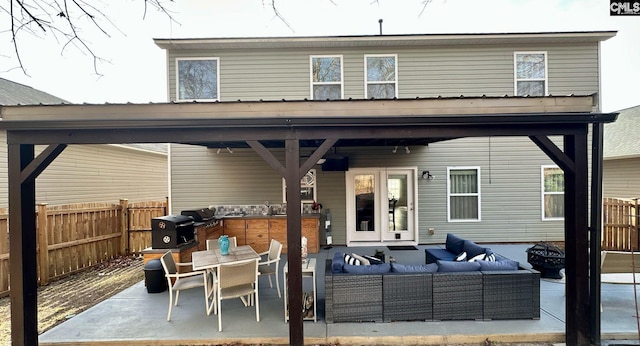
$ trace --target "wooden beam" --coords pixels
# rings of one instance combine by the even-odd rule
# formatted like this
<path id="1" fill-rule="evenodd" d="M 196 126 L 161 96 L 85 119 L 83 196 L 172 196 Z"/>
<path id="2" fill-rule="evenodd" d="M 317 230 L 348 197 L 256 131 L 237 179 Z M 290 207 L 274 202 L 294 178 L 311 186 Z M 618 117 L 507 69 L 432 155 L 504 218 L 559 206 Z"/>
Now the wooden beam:
<path id="1" fill-rule="evenodd" d="M 11 311 L 11 339 L 12 345 L 37 345 L 38 341 L 37 316 L 37 281 L 36 236 L 35 189 L 35 178 L 23 180 L 22 175 L 23 170 L 34 161 L 34 145 L 24 144 L 9 144 L 8 149 L 9 213 L 9 235 L 11 254 L 10 267 L 11 287 L 10 291 Z"/>
<path id="2" fill-rule="evenodd" d="M 276 157 L 267 149 L 259 142 L 255 140 L 249 140 L 245 142 L 272 168 L 282 176 L 286 178 L 286 169 Z"/>
<path id="3" fill-rule="evenodd" d="M 530 136 L 529 138 L 550 158 L 562 169 L 566 172 L 571 172 L 575 171 L 575 166 L 573 161 L 569 159 L 566 154 L 556 146 L 548 137 L 542 136 Z"/>
<path id="4" fill-rule="evenodd" d="M 575 164 L 575 171 L 565 171 L 565 263 L 566 287 L 566 320 L 565 329 L 567 345 L 590 345 L 589 316 L 589 252 L 588 225 L 587 221 L 588 215 L 588 172 L 587 137 L 586 132 L 582 135 L 564 136 L 564 146 L 566 154 Z"/>
<path id="5" fill-rule="evenodd" d="M 285 290 L 288 284 L 289 328 L 289 345 L 304 345 L 303 318 L 302 309 L 293 307 L 300 306 L 302 299 L 302 275 L 301 252 L 301 211 L 300 182 L 299 167 L 300 149 L 298 140 L 287 140 L 285 144 L 286 180 L 287 190 L 286 194 L 287 200 L 287 241 L 288 279 L 285 285 Z"/>
<path id="6" fill-rule="evenodd" d="M 338 141 L 338 138 L 331 138 L 329 139 L 325 139 L 323 143 L 318 147 L 302 165 L 298 173 L 301 179 L 322 157 L 325 153 L 329 151 L 334 144 Z"/>
<path id="7" fill-rule="evenodd" d="M 60 144 L 56 145 L 51 145 L 46 148 L 32 161 L 22 170 L 21 175 L 21 181 L 24 182 L 28 180 L 33 180 L 43 172 L 62 152 L 67 146 L 66 144 Z"/>
<path id="8" fill-rule="evenodd" d="M 592 144 L 591 167 L 591 189 L 590 232 L 590 255 L 589 260 L 590 264 L 590 305 L 589 324 L 590 338 L 593 345 L 601 345 L 601 339 L 601 252 L 602 206 L 603 192 L 602 188 L 603 176 L 603 137 L 604 125 L 600 123 L 592 124 Z"/>

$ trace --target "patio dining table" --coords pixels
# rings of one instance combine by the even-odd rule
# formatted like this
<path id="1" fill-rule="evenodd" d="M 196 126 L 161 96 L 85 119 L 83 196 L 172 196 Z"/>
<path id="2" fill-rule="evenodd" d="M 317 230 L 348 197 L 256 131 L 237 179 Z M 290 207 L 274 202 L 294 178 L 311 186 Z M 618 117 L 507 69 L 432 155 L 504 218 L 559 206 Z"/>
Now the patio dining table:
<path id="1" fill-rule="evenodd" d="M 192 252 L 192 264 L 193 270 L 217 269 L 222 264 L 227 264 L 252 259 L 260 260 L 260 257 L 252 247 L 248 245 L 244 245 L 236 247 L 229 248 L 229 254 L 223 256 L 220 249 L 197 251 Z"/>

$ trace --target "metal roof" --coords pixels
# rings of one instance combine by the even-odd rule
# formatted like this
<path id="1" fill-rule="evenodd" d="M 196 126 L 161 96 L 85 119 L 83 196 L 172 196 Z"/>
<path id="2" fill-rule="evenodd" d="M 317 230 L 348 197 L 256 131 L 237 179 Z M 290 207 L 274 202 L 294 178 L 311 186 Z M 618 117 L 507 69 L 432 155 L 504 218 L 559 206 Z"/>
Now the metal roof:
<path id="1" fill-rule="evenodd" d="M 354 47 L 417 46 L 452 45 L 475 45 L 523 43 L 527 44 L 552 43 L 600 42 L 615 36 L 618 31 L 577 31 L 573 32 L 533 32 L 511 33 L 472 33 L 450 34 L 420 34 L 398 35 L 370 35 L 348 36 L 315 36 L 281 37 L 191 38 L 155 38 L 154 43 L 164 49 L 190 49 L 271 48 L 307 48 Z"/>

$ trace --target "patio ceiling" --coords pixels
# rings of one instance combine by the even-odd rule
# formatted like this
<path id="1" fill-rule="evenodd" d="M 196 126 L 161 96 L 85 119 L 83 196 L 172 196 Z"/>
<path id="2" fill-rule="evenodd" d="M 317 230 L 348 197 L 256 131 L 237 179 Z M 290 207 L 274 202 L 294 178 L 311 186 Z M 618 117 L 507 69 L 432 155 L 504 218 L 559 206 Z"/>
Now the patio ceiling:
<path id="1" fill-rule="evenodd" d="M 567 310 L 566 338 L 568 344 L 587 344 L 595 327 L 599 339 L 599 322 L 595 325 L 594 312 L 588 310 L 588 306 L 599 306 L 599 285 L 595 292 L 589 286 L 589 261 L 599 264 L 599 258 L 589 257 L 588 213 L 588 126 L 594 126 L 594 166 L 599 166 L 601 159 L 601 128 L 604 123 L 615 121 L 617 113 L 593 113 L 595 95 L 579 96 L 513 97 L 472 97 L 386 100 L 296 101 L 264 101 L 198 103 L 14 106 L 0 107 L 0 128 L 7 131 L 9 166 L 9 201 L 11 262 L 12 344 L 37 344 L 37 272 L 34 205 L 36 177 L 70 144 L 165 143 L 187 143 L 210 146 L 243 145 L 249 146 L 289 182 L 296 182 L 323 155 L 336 145 L 356 145 L 360 146 L 393 145 L 400 140 L 423 144 L 452 138 L 487 136 L 527 136 L 565 171 L 565 240 L 566 244 Z M 293 297 L 302 296 L 301 278 L 300 253 L 300 214 L 291 213 L 287 217 L 289 269 L 289 286 Z M 292 344 L 303 344 L 302 312 L 295 309 L 290 314 L 290 340 Z M 278 161 L 268 149 L 285 146 L 285 163 Z M 287 199 L 293 204 L 299 203 L 300 191 L 287 188 Z M 315 151 L 302 163 L 299 149 L 305 146 L 316 147 Z M 561 150 L 547 136 L 563 136 L 564 144 Z M 599 256 L 599 242 L 593 241 L 591 249 L 592 256 Z M 34 148 L 37 144 L 50 145 L 36 157 Z M 601 188 L 599 173 L 593 176 L 592 187 Z M 600 215 L 599 211 L 591 209 L 591 215 Z"/>

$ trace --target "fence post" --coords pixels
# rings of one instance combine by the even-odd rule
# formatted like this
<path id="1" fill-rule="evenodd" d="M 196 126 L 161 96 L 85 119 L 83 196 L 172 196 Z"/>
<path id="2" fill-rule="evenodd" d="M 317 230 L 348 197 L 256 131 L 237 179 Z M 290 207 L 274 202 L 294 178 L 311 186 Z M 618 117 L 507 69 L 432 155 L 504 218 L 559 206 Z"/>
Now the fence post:
<path id="1" fill-rule="evenodd" d="M 37 218 L 36 229 L 38 244 L 39 275 L 40 281 L 40 285 L 45 285 L 48 283 L 49 275 L 48 245 L 48 233 L 47 203 L 40 203 L 37 207 Z"/>
<path id="2" fill-rule="evenodd" d="M 121 255 L 128 255 L 129 247 L 129 220 L 128 199 L 120 199 L 120 208 L 121 216 L 120 214 L 121 226 L 121 247 L 120 251 Z"/>

